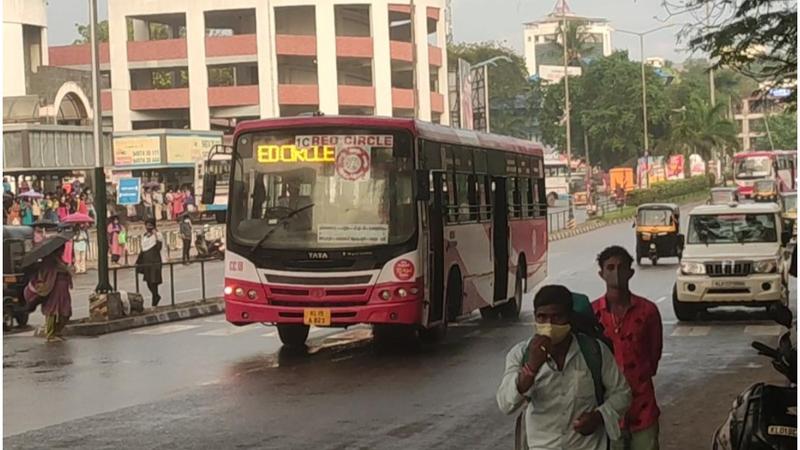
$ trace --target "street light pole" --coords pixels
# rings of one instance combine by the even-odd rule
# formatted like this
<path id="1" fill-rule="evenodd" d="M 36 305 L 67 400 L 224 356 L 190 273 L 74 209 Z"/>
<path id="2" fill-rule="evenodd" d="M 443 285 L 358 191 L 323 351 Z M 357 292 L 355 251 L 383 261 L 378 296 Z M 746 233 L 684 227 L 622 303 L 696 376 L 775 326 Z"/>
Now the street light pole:
<path id="1" fill-rule="evenodd" d="M 644 150 L 645 164 L 646 169 L 645 174 L 645 183 L 648 188 L 650 187 L 649 178 L 649 142 L 647 118 L 646 85 L 644 46 L 644 36 L 660 30 L 672 27 L 679 24 L 668 24 L 643 32 L 637 32 L 617 29 L 617 31 L 622 33 L 634 35 L 639 37 L 641 65 L 641 74 L 642 102 Z"/>
<path id="2" fill-rule="evenodd" d="M 95 205 L 97 233 L 98 283 L 95 289 L 96 293 L 108 293 L 113 290 L 109 282 L 108 269 L 107 211 L 107 199 L 102 144 L 102 111 L 100 93 L 99 46 L 99 40 L 97 34 L 98 25 L 97 0 L 89 0 L 90 16 L 91 61 L 92 69 L 92 97 L 93 119 L 93 146 L 95 157 L 94 179 L 95 185 Z"/>
<path id="3" fill-rule="evenodd" d="M 567 190 L 568 195 L 571 195 L 571 188 L 569 181 L 571 178 L 571 131 L 570 108 L 569 86 L 568 75 L 568 56 L 566 26 L 566 7 L 562 2 L 562 42 L 563 52 L 564 74 L 565 98 L 565 112 L 566 128 L 565 126 L 566 138 L 567 166 L 568 181 Z"/>

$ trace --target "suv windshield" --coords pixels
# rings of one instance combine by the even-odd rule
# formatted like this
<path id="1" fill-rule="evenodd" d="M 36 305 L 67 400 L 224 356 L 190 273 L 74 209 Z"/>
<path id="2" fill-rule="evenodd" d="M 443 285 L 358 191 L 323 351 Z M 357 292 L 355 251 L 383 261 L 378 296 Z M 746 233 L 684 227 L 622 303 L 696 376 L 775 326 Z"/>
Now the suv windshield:
<path id="1" fill-rule="evenodd" d="M 689 223 L 688 244 L 718 244 L 741 243 L 777 242 L 778 237 L 775 218 L 775 214 L 763 213 L 761 214 L 730 214 L 708 215 L 692 215 Z"/>
<path id="2" fill-rule="evenodd" d="M 413 206 L 411 137 L 403 133 L 377 133 L 349 130 L 284 130 L 244 135 L 238 141 L 236 150 L 241 158 L 242 168 L 234 171 L 234 184 L 230 212 L 231 231 L 235 240 L 245 245 L 254 246 L 261 242 L 262 247 L 288 249 L 350 248 L 406 242 L 414 232 L 415 215 Z"/>

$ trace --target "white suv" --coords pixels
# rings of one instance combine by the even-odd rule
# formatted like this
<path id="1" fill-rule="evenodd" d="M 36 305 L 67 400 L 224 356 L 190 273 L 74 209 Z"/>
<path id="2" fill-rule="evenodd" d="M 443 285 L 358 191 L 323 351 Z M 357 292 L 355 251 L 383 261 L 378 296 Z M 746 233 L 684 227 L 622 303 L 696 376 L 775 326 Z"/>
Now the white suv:
<path id="1" fill-rule="evenodd" d="M 693 320 L 697 314 L 709 307 L 725 305 L 750 306 L 768 306 L 779 302 L 786 305 L 788 301 L 788 281 L 785 275 L 782 248 L 791 236 L 784 234 L 780 207 L 774 203 L 756 203 L 740 204 L 732 203 L 728 205 L 705 205 L 694 208 L 690 214 L 684 251 L 673 292 L 673 308 L 678 319 L 684 321 Z"/>

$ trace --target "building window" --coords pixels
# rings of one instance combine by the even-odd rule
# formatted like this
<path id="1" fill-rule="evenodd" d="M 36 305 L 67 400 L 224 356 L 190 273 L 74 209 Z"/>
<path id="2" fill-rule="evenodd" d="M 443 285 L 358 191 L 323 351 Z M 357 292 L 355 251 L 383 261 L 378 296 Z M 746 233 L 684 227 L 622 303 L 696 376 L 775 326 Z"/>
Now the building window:
<path id="1" fill-rule="evenodd" d="M 205 27 L 207 36 L 228 36 L 252 34 L 256 34 L 256 17 L 254 9 L 243 9 L 241 10 L 232 10 L 210 11 L 205 11 Z"/>
<path id="2" fill-rule="evenodd" d="M 285 7 L 275 7 L 275 24 L 276 34 L 281 35 L 296 35 L 311 36 L 316 35 L 315 12 L 314 6 L 289 6 Z"/>
<path id="3" fill-rule="evenodd" d="M 317 67 L 315 58 L 307 56 L 299 56 L 279 55 L 277 59 L 278 63 L 278 80 L 279 84 L 292 84 L 313 85 L 317 85 Z"/>
<path id="4" fill-rule="evenodd" d="M 410 13 L 406 12 L 389 11 L 390 40 L 394 41 L 411 42 L 411 22 L 412 24 Z"/>
<path id="5" fill-rule="evenodd" d="M 364 86 L 372 86 L 373 82 L 372 60 L 363 58 L 353 58 L 341 57 L 337 59 L 338 85 Z"/>
<path id="6" fill-rule="evenodd" d="M 208 66 L 208 84 L 210 87 L 225 86 L 237 86 L 258 85 L 258 68 L 256 63 L 249 64 L 223 65 Z"/>
<path id="7" fill-rule="evenodd" d="M 175 14 L 166 14 L 128 17 L 127 21 L 128 41 L 146 41 L 182 38 L 186 38 L 186 22 L 185 15 L 181 13 Z"/>
<path id="8" fill-rule="evenodd" d="M 363 37 L 369 37 L 371 34 L 370 13 L 370 9 L 369 5 L 335 5 L 334 9 L 335 13 L 335 28 L 336 36 Z"/>
<path id="9" fill-rule="evenodd" d="M 413 89 L 413 68 L 410 62 L 395 60 L 391 60 L 391 80 L 393 88 L 406 89 Z"/>
<path id="10" fill-rule="evenodd" d="M 181 88 L 185 88 L 189 86 L 188 73 L 188 69 L 184 68 L 176 68 L 172 69 L 138 69 L 130 70 L 131 86 L 131 90 L 169 89 Z"/>

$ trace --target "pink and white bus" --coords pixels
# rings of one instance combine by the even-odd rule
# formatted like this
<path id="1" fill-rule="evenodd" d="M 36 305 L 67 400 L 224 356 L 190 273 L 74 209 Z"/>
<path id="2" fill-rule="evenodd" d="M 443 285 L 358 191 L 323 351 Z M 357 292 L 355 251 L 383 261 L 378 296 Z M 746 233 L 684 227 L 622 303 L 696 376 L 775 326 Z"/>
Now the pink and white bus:
<path id="1" fill-rule="evenodd" d="M 755 181 L 765 179 L 772 179 L 776 181 L 780 192 L 796 191 L 796 151 L 753 151 L 734 154 L 733 173 L 740 197 L 751 198 Z"/>
<path id="2" fill-rule="evenodd" d="M 224 295 L 227 321 L 239 326 L 255 322 L 275 324 L 284 345 L 303 346 L 311 326 L 342 327 L 363 323 L 372 325 L 376 336 L 399 329 L 415 332 L 422 341 L 436 341 L 443 336 L 448 323 L 479 309 L 483 316 L 513 319 L 519 315 L 523 294 L 546 278 L 548 248 L 544 173 L 542 148 L 532 142 L 440 126 L 411 119 L 313 116 L 243 122 L 235 130 L 228 210 Z"/>

